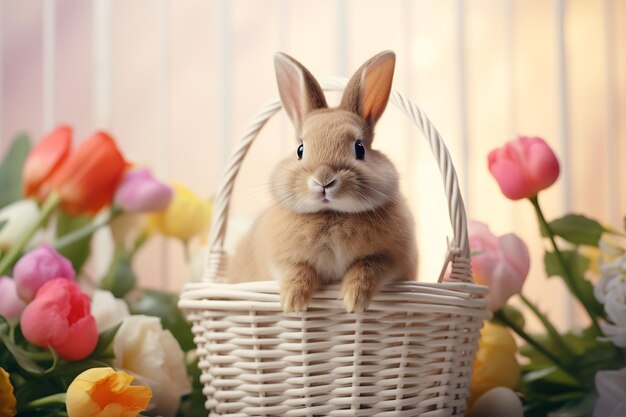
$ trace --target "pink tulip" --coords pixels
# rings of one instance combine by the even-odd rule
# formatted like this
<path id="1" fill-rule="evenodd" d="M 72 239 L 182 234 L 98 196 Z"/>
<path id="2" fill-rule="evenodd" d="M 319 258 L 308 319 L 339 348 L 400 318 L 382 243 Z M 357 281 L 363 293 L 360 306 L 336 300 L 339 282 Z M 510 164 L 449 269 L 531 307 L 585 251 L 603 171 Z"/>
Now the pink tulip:
<path id="1" fill-rule="evenodd" d="M 542 190 L 553 184 L 559 176 L 559 163 L 553 151 L 544 140 L 538 137 L 527 137 L 521 136 L 514 140 L 507 143 L 503 147 L 491 151 L 488 156 L 488 165 L 490 171 L 498 183 L 504 195 L 508 198 L 514 200 L 534 197 Z"/>
<path id="2" fill-rule="evenodd" d="M 15 281 L 9 277 L 3 275 L 0 279 L 0 316 L 2 316 L 6 319 L 12 322 L 17 320 L 22 312 L 26 304 L 21 300 L 17 294 Z"/>
<path id="3" fill-rule="evenodd" d="M 13 275 L 16 282 L 17 290 L 18 294 L 24 301 L 29 302 L 34 298 L 36 293 L 42 285 L 51 280 L 57 278 L 63 278 L 74 281 L 75 279 L 75 273 L 70 261 L 61 255 L 47 244 L 43 244 L 24 255 L 16 264 L 13 271 Z"/>
<path id="4" fill-rule="evenodd" d="M 21 327 L 25 338 L 30 342 L 41 347 L 51 346 L 61 358 L 74 361 L 83 359 L 92 353 L 98 342 L 98 333 L 95 318 L 91 315 L 89 298 L 83 293 L 75 282 L 62 278 L 58 278 L 47 282 L 39 289 L 34 300 L 26 306 L 21 318 Z"/>
<path id="5" fill-rule="evenodd" d="M 160 211 L 165 209 L 171 201 L 173 194 L 172 188 L 160 182 L 146 169 L 138 169 L 127 173 L 118 187 L 114 198 L 115 204 L 119 206 L 127 212 L 141 212 Z"/>
<path id="6" fill-rule="evenodd" d="M 480 284 L 486 285 L 490 288 L 489 299 L 489 307 L 491 311 L 496 311 L 503 307 L 510 297 L 520 292 L 529 271 L 530 264 L 529 253 L 525 244 L 519 237 L 512 233 L 506 234 L 499 237 L 492 234 L 487 225 L 476 221 L 470 221 L 468 228 L 471 252 L 476 253 L 472 258 L 471 263 L 475 281 Z"/>

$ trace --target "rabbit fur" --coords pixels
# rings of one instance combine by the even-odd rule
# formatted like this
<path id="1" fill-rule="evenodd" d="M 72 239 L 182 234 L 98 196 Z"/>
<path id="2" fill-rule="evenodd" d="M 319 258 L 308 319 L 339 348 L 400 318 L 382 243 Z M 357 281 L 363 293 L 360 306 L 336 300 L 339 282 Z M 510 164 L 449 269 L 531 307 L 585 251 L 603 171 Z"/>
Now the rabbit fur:
<path id="1" fill-rule="evenodd" d="M 272 206 L 259 217 L 239 244 L 229 264 L 228 277 L 233 282 L 274 279 L 280 282 L 281 303 L 285 312 L 306 310 L 316 290 L 324 284 L 341 283 L 340 295 L 347 312 L 360 312 L 367 308 L 372 298 L 384 283 L 399 280 L 415 280 L 417 257 L 413 217 L 399 189 L 398 174 L 392 162 L 382 153 L 372 148 L 375 126 L 386 106 L 391 89 L 395 60 L 393 52 L 385 51 L 365 62 L 351 78 L 338 108 L 329 108 L 319 83 L 304 66 L 286 54 L 277 53 L 274 60 L 281 102 L 295 129 L 296 139 L 293 151 L 277 165 L 271 177 Z"/>

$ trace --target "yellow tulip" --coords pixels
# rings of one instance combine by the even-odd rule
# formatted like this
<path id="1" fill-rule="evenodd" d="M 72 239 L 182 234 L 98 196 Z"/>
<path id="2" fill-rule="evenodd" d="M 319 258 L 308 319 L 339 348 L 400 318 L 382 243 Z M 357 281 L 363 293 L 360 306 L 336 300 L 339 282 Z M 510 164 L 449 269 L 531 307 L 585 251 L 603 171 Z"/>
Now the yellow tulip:
<path id="1" fill-rule="evenodd" d="M 183 185 L 174 183 L 172 187 L 174 190 L 174 195 L 168 207 L 163 211 L 155 213 L 149 215 L 148 226 L 148 231 L 158 231 L 167 236 L 180 238 L 181 240 L 186 241 L 197 235 L 206 232 L 210 224 L 212 208 L 211 202 L 204 200 Z"/>
<path id="2" fill-rule="evenodd" d="M 116 372 L 112 368 L 104 367 L 102 368 L 92 368 L 78 375 L 69 386 L 66 395 L 66 409 L 69 417 L 134 417 L 140 412 L 145 410 L 153 395 L 149 388 L 141 386 L 130 386 L 133 377 L 122 371 Z"/>
<path id="3" fill-rule="evenodd" d="M 16 415 L 16 399 L 13 392 L 14 392 L 13 387 L 10 381 L 9 375 L 4 369 L 0 367 L 0 417 L 12 417 Z"/>
<path id="4" fill-rule="evenodd" d="M 481 331 L 478 343 L 478 349 L 474 363 L 470 389 L 470 407 L 482 394 L 495 387 L 507 387 L 513 389 L 517 386 L 521 374 L 521 370 L 516 358 L 516 352 L 517 348 L 516 343 L 509 331 L 505 327 L 485 321 L 485 325 Z"/>

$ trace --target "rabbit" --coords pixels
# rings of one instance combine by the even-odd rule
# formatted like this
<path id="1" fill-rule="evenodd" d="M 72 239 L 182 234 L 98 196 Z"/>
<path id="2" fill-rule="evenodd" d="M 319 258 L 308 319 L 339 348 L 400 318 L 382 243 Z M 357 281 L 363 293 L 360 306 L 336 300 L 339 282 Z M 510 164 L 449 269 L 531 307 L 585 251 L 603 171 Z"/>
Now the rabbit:
<path id="1" fill-rule="evenodd" d="M 274 279 L 280 282 L 281 305 L 285 312 L 306 311 L 316 290 L 322 285 L 341 283 L 340 296 L 347 312 L 363 312 L 383 283 L 399 280 L 414 280 L 416 276 L 417 256 L 413 217 L 399 189 L 398 173 L 390 160 L 382 153 L 372 148 L 374 129 L 388 102 L 395 64 L 395 53 L 386 50 L 365 62 L 351 78 L 338 108 L 329 108 L 320 85 L 307 69 L 293 58 L 283 53 L 277 53 L 274 58 L 277 82 L 282 105 L 294 126 L 296 139 L 293 152 L 276 167 L 271 176 L 271 188 L 274 204 L 258 218 L 236 249 L 229 266 L 228 276 L 232 282 Z"/>

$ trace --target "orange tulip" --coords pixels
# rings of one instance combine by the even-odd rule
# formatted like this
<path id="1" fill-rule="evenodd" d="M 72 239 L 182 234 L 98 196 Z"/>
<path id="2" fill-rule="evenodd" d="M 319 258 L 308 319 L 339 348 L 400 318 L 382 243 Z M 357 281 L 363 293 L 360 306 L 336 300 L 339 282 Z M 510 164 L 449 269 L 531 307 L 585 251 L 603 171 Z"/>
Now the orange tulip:
<path id="1" fill-rule="evenodd" d="M 30 152 L 25 162 L 23 170 L 23 192 L 26 197 L 38 194 L 43 185 L 63 162 L 70 152 L 71 144 L 72 130 L 70 127 L 62 125 L 46 135 Z M 45 190 L 41 190 L 45 194 Z"/>
<path id="2" fill-rule="evenodd" d="M 16 415 L 16 399 L 14 395 L 14 389 L 12 384 L 8 373 L 4 369 L 0 367 L 0 417 L 12 417 Z"/>
<path id="3" fill-rule="evenodd" d="M 134 417 L 147 407 L 152 397 L 152 392 L 148 387 L 140 386 L 131 386 L 130 384 L 134 378 L 125 372 L 121 371 L 115 371 L 111 368 L 91 368 L 78 375 L 68 387 L 66 397 L 66 408 L 69 417 Z"/>
<path id="4" fill-rule="evenodd" d="M 126 169 L 127 164 L 112 138 L 104 132 L 96 132 L 95 134 L 80 144 L 76 149 L 54 173 L 50 180 L 50 187 L 59 194 L 62 209 L 69 214 L 95 213 L 103 207 L 111 202 L 117 186 L 121 180 Z"/>

